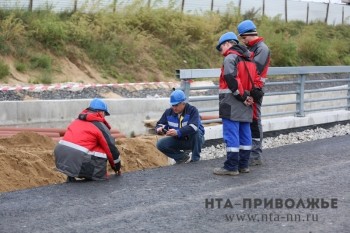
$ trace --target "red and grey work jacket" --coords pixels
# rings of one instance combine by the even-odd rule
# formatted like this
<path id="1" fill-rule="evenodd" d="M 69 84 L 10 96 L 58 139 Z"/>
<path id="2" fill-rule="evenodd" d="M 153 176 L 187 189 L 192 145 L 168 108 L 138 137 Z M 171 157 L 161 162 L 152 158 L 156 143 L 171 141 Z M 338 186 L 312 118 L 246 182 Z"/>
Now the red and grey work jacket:
<path id="1" fill-rule="evenodd" d="M 267 74 L 270 63 L 270 51 L 268 47 L 264 42 L 264 37 L 260 37 L 257 39 L 249 42 L 248 47 L 248 48 L 251 53 L 251 57 L 256 65 L 258 73 L 263 83 L 264 84 L 267 77 Z"/>
<path id="2" fill-rule="evenodd" d="M 253 112 L 251 106 L 247 106 L 243 103 L 252 88 L 252 81 L 256 87 L 261 87 L 262 83 L 257 73 L 256 66 L 250 59 L 250 52 L 244 47 L 239 45 L 235 45 L 223 54 L 225 56 L 219 81 L 219 114 L 221 118 L 226 118 L 234 121 L 245 122 L 252 122 Z M 250 82 L 249 74 L 252 80 Z"/>
<path id="3" fill-rule="evenodd" d="M 81 114 L 80 112 L 78 119 L 74 120 L 69 126 L 63 138 L 59 143 L 94 156 L 96 157 L 108 159 L 108 160 L 112 168 L 115 164 L 120 161 L 119 156 L 119 152 L 115 145 L 115 139 L 111 135 L 109 131 L 110 126 L 105 119 L 100 113 L 96 112 L 92 112 L 88 110 L 84 110 Z"/>

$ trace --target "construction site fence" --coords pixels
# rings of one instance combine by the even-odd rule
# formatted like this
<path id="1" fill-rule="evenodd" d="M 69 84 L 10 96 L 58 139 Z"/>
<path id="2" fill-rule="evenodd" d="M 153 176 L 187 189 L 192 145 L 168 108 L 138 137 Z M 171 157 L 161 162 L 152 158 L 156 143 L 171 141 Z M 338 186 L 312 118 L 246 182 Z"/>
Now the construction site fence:
<path id="1" fill-rule="evenodd" d="M 35 10 L 48 9 L 58 12 L 73 12 L 77 11 L 90 12 L 94 12 L 102 10 L 113 12 L 121 11 L 127 7 L 137 2 L 137 6 L 157 8 L 172 8 L 190 14 L 202 14 L 208 11 L 222 13 L 238 10 L 241 15 L 257 15 L 271 17 L 269 18 L 279 17 L 286 22 L 294 20 L 301 21 L 308 23 L 320 21 L 331 25 L 342 24 L 350 24 L 350 5 L 342 4 L 336 4 L 328 2 L 311 2 L 291 0 L 278 1 L 274 0 L 251 0 L 247 1 L 239 0 L 233 0 L 229 1 L 223 0 L 137 0 L 126 0 L 122 1 L 114 0 L 66 0 L 62 1 L 48 0 L 0 0 L 0 9 L 23 9 L 31 11 Z"/>

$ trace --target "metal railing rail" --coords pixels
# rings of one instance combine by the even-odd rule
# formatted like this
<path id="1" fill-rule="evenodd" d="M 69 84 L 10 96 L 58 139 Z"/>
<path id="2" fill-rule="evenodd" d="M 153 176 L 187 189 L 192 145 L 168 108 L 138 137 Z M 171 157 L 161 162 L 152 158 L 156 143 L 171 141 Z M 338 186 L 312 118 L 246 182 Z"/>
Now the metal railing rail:
<path id="1" fill-rule="evenodd" d="M 350 66 L 303 66 L 301 67 L 270 67 L 269 69 L 268 76 L 277 76 L 296 75 L 297 79 L 293 81 L 280 81 L 266 82 L 265 86 L 282 85 L 296 85 L 295 90 L 289 91 L 267 92 L 264 96 L 274 96 L 294 94 L 296 95 L 296 99 L 292 101 L 279 101 L 267 104 L 263 104 L 263 107 L 295 104 L 295 111 L 287 111 L 264 114 L 261 116 L 276 116 L 293 114 L 298 117 L 304 117 L 306 112 L 314 112 L 327 110 L 342 109 L 350 110 Z M 221 70 L 219 69 L 180 69 L 176 71 L 176 77 L 181 80 L 181 88 L 185 93 L 188 98 L 189 102 L 194 102 L 218 100 L 218 95 L 198 96 L 191 96 L 189 91 L 196 90 L 209 90 L 218 89 L 218 85 L 194 87 L 191 87 L 191 81 L 198 79 L 216 78 L 218 80 Z M 324 98 L 306 99 L 304 94 L 311 93 L 325 92 L 325 90 L 335 92 L 347 90 L 347 95 L 331 98 Z M 343 105 L 324 107 L 305 109 L 305 103 L 325 102 L 328 101 L 341 100 L 346 99 L 347 104 Z M 343 73 L 348 74 L 348 78 L 321 80 L 307 80 L 308 75 L 313 74 L 336 74 Z M 330 87 L 318 89 L 305 90 L 305 84 L 322 83 L 335 83 L 344 82 L 347 87 Z M 211 108 L 199 108 L 199 112 L 218 112 L 219 106 Z M 205 120 L 204 123 L 218 122 L 222 119 L 215 119 L 213 120 Z"/>

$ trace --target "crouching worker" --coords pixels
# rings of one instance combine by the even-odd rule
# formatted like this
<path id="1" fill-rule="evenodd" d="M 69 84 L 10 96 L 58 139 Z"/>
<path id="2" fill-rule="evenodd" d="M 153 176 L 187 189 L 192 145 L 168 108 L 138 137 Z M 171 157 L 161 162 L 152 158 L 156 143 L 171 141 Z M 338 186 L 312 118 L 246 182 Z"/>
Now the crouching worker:
<path id="1" fill-rule="evenodd" d="M 63 138 L 57 145 L 54 150 L 55 161 L 57 169 L 68 176 L 67 182 L 75 181 L 75 178 L 83 178 L 86 180 L 104 180 L 108 178 L 107 167 L 106 163 L 108 159 L 110 165 L 117 175 L 120 175 L 121 163 L 119 156 L 120 154 L 115 144 L 115 140 L 110 133 L 110 126 L 104 117 L 110 115 L 106 104 L 102 99 L 95 98 L 90 103 L 89 107 L 81 112 L 78 117 L 69 125 Z"/>
<path id="2" fill-rule="evenodd" d="M 171 108 L 166 109 L 156 126 L 156 133 L 158 134 L 168 136 L 162 138 L 158 141 L 156 146 L 162 153 L 175 160 L 177 164 L 192 162 L 196 162 L 200 160 L 200 155 L 202 146 L 204 143 L 204 128 L 201 122 L 197 108 L 185 102 L 186 101 L 186 97 L 183 91 L 179 90 L 172 91 L 170 98 L 170 102 Z M 187 149 L 192 151 L 192 158 L 184 153 Z"/>

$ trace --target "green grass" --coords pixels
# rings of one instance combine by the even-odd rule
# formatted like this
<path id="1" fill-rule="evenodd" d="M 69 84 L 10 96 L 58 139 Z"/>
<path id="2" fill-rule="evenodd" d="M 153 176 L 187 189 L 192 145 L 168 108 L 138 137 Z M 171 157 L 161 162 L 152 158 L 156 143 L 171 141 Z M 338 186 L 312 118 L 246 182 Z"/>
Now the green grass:
<path id="1" fill-rule="evenodd" d="M 24 73 L 27 69 L 27 68 L 26 64 L 20 62 L 16 62 L 15 65 L 16 70 L 22 73 Z"/>
<path id="2" fill-rule="evenodd" d="M 46 84 L 51 84 L 53 80 L 51 72 L 43 72 L 40 76 L 38 80 L 39 80 L 39 83 Z"/>
<path id="3" fill-rule="evenodd" d="M 24 64 L 29 64 L 27 68 L 43 70 L 54 75 L 55 71 L 54 57 L 66 57 L 87 63 L 99 70 L 103 77 L 118 82 L 126 82 L 174 79 L 175 69 L 194 68 L 216 68 L 221 66 L 222 56 L 215 50 L 215 46 L 220 36 L 227 31 L 236 31 L 237 24 L 244 19 L 250 18 L 257 24 L 259 35 L 264 36 L 266 44 L 271 48 L 271 66 L 335 65 L 349 65 L 350 43 L 350 29 L 349 25 L 343 25 L 333 26 L 318 22 L 308 25 L 299 21 L 285 22 L 278 17 L 272 18 L 257 16 L 258 11 L 253 9 L 242 16 L 232 4 L 225 13 L 221 14 L 210 12 L 200 15 L 187 15 L 172 7 L 159 9 L 144 7 L 148 1 L 137 0 L 129 6 L 114 13 L 109 10 L 84 9 L 87 11 L 67 12 L 56 14 L 48 8 L 31 12 L 20 10 L 0 10 L 0 55 L 14 57 L 18 62 L 15 68 L 22 73 L 28 70 Z M 47 77 L 42 77 L 34 82 L 53 82 Z"/>
<path id="4" fill-rule="evenodd" d="M 0 62 L 0 80 L 2 80 L 7 76 L 10 74 L 9 68 L 7 64 L 6 64 L 1 61 Z"/>
<path id="5" fill-rule="evenodd" d="M 31 69 L 43 69 L 49 71 L 51 71 L 52 64 L 52 60 L 50 56 L 46 55 L 38 54 L 40 55 L 33 56 L 30 60 Z"/>

